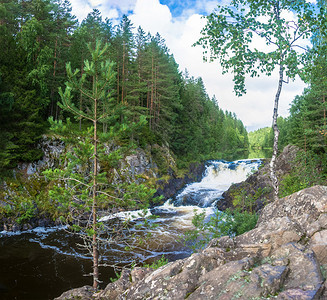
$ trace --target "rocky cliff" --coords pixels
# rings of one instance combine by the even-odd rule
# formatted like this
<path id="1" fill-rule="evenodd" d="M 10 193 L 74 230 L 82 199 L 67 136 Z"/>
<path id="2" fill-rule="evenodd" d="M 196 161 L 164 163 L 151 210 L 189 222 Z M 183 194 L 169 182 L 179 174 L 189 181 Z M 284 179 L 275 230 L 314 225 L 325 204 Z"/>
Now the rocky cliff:
<path id="1" fill-rule="evenodd" d="M 41 140 L 38 147 L 42 150 L 44 154 L 41 160 L 29 163 L 21 163 L 13 172 L 13 178 L 7 179 L 3 182 L 0 182 L 0 230 L 11 231 L 25 230 L 40 226 L 50 226 L 55 225 L 59 222 L 53 220 L 57 217 L 56 210 L 48 200 L 48 196 L 45 192 L 48 188 L 49 183 L 43 175 L 43 171 L 50 168 L 65 168 L 68 162 L 62 158 L 62 154 L 72 150 L 71 146 L 63 144 L 65 143 L 57 138 L 44 136 Z M 113 180 L 119 183 L 124 182 L 134 182 L 138 183 L 145 182 L 150 179 L 156 180 L 159 176 L 158 167 L 151 155 L 151 149 L 145 150 L 138 147 L 126 154 L 111 171 L 113 175 Z M 175 164 L 171 158 L 168 148 L 162 153 L 167 153 L 167 157 L 161 158 L 168 164 Z M 117 146 L 108 144 L 105 150 L 108 155 Z M 81 168 L 81 173 L 88 174 L 91 170 Z M 37 197 L 42 202 L 40 206 L 36 203 Z M 23 203 L 29 203 L 28 207 Z M 155 146 L 160 149 L 164 147 Z"/>
<path id="2" fill-rule="evenodd" d="M 147 299 L 192 299 L 196 300 L 207 299 L 299 299 L 303 300 L 316 299 L 327 299 L 327 281 L 327 186 L 314 186 L 269 204 L 262 209 L 257 225 L 253 230 L 236 237 L 223 237 L 212 241 L 206 249 L 185 259 L 172 262 L 156 270 L 136 268 L 131 271 L 124 271 L 120 279 L 108 285 L 105 290 L 94 294 L 90 287 L 85 287 L 67 292 L 57 299 Z"/>

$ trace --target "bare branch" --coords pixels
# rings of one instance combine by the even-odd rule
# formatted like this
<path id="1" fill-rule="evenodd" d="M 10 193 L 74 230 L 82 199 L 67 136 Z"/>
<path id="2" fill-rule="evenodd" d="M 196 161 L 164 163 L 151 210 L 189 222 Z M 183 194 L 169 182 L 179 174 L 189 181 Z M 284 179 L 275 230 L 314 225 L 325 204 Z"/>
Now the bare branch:
<path id="1" fill-rule="evenodd" d="M 292 45 L 292 47 L 296 47 L 301 49 L 305 51 L 306 52 L 308 52 L 308 49 L 303 47 L 304 46 L 296 45 Z"/>

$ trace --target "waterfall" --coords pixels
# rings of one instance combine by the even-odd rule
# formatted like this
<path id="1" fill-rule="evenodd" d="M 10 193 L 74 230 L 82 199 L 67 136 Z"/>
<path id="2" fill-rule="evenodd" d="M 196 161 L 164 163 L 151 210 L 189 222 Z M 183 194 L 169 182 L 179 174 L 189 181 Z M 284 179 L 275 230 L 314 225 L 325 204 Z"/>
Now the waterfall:
<path id="1" fill-rule="evenodd" d="M 153 213 L 163 217 L 169 224 L 179 230 L 191 227 L 191 222 L 194 215 L 194 210 L 205 210 L 207 217 L 214 213 L 215 207 L 215 203 L 221 199 L 224 192 L 234 183 L 238 183 L 243 181 L 253 172 L 257 170 L 261 164 L 261 160 L 240 160 L 231 162 L 223 161 L 208 161 L 203 177 L 200 182 L 195 182 L 188 185 L 173 198 L 166 201 L 166 203 L 152 210 Z"/>

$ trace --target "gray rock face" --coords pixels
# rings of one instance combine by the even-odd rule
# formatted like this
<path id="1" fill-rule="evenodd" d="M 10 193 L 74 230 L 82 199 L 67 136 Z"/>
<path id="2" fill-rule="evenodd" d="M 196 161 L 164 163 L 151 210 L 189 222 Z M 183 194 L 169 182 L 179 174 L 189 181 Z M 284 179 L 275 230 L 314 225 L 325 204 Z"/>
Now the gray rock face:
<path id="1" fill-rule="evenodd" d="M 54 299 L 55 300 L 77 299 L 83 300 L 92 299 L 93 297 L 94 290 L 93 289 L 91 286 L 82 286 L 84 287 L 74 289 L 66 292 L 61 295 L 61 296 Z"/>
<path id="2" fill-rule="evenodd" d="M 104 291 L 82 299 L 172 299 L 176 300 L 181 299 L 199 300 L 204 299 L 289 299 L 327 299 L 326 280 L 322 273 L 326 265 L 327 242 L 327 186 L 316 186 L 304 190 L 270 204 L 263 209 L 256 228 L 242 235 L 232 238 L 228 237 L 212 240 L 207 248 L 185 259 L 172 262 L 156 270 L 138 268 L 129 273 L 124 274 L 117 282 L 109 284 Z M 59 298 L 63 299 L 75 299 L 73 298 Z"/>
<path id="3" fill-rule="evenodd" d="M 60 157 L 62 153 L 67 150 L 63 141 L 55 138 L 50 138 L 43 136 L 39 143 L 38 147 L 41 148 L 44 154 L 43 158 L 41 160 L 29 163 L 23 163 L 19 165 L 18 170 L 25 171 L 27 176 L 30 176 L 34 174 L 37 174 L 45 169 L 50 168 L 58 167 L 64 162 L 61 162 Z"/>
<path id="4" fill-rule="evenodd" d="M 127 156 L 121 161 L 120 166 L 120 178 L 124 178 L 125 182 L 127 178 L 131 182 L 140 182 L 145 179 L 152 178 L 157 178 L 158 174 L 154 171 L 158 169 L 156 164 L 152 160 L 151 156 L 142 149 L 139 148 L 131 154 Z"/>
<path id="5" fill-rule="evenodd" d="M 158 169 L 156 165 L 152 160 L 151 155 L 140 148 L 136 149 L 130 154 L 121 159 L 119 167 L 116 171 L 118 175 L 117 181 L 121 181 L 124 178 L 134 182 L 139 180 L 138 176 L 143 176 L 147 178 L 151 177 L 155 178 L 159 175 L 154 171 Z M 30 163 L 23 163 L 18 168 L 19 171 L 24 171 L 29 176 L 39 172 L 45 169 L 52 168 L 63 167 L 66 163 L 61 161 L 60 156 L 64 153 L 70 150 L 61 140 L 44 136 L 40 141 L 39 146 L 42 150 L 44 154 L 43 158 L 38 161 Z M 117 148 L 116 146 L 109 144 L 106 147 L 106 153 L 109 154 L 113 150 Z"/>

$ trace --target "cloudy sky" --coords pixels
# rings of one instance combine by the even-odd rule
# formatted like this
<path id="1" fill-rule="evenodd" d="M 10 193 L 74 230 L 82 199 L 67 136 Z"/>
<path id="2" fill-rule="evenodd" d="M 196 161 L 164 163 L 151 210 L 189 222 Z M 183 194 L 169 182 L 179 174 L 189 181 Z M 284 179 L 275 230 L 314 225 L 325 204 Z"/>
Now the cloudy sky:
<path id="1" fill-rule="evenodd" d="M 215 95 L 221 108 L 235 113 L 243 122 L 249 131 L 271 125 L 272 119 L 274 95 L 277 89 L 277 74 L 267 77 L 254 78 L 246 81 L 247 94 L 241 97 L 236 97 L 233 91 L 233 83 L 231 74 L 222 75 L 218 62 L 210 63 L 202 62 L 202 47 L 192 47 L 192 44 L 198 40 L 201 30 L 205 24 L 203 16 L 213 11 L 217 4 L 218 0 L 102 0 L 71 0 L 73 12 L 79 21 L 83 20 L 92 9 L 97 8 L 102 14 L 103 18 L 108 17 L 115 23 L 119 22 L 119 18 L 124 14 L 128 15 L 136 28 L 140 25 L 144 30 L 154 35 L 158 32 L 166 41 L 167 45 L 179 66 L 181 71 L 187 69 L 191 76 L 203 78 L 209 97 Z M 280 100 L 279 115 L 287 116 L 290 103 L 296 95 L 301 94 L 305 85 L 299 79 L 284 86 Z"/>

